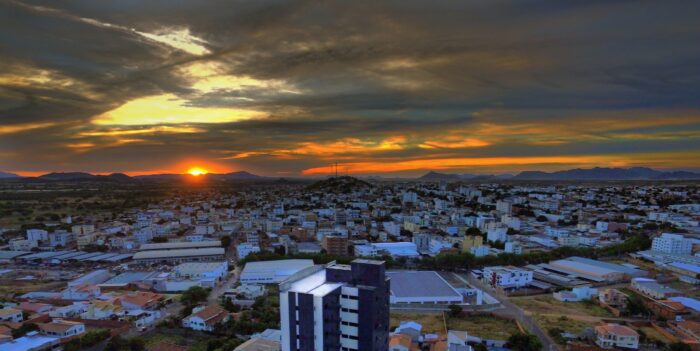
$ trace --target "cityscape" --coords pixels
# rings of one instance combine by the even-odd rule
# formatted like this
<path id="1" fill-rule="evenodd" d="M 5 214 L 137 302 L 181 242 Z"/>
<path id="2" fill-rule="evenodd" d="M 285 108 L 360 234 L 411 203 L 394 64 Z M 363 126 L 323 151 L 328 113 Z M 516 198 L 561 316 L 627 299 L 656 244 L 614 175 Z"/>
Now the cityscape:
<path id="1" fill-rule="evenodd" d="M 674 1 L 295 1 L 291 0 L 71 1 L 0 0 L 0 351 L 700 351 L 700 25 L 700 2 Z"/>

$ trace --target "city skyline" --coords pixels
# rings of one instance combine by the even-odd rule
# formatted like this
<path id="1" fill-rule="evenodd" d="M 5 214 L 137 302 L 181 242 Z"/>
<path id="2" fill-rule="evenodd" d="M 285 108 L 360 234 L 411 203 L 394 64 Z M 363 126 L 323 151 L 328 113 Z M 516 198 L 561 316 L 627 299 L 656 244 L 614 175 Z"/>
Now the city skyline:
<path id="1" fill-rule="evenodd" d="M 78 1 L 56 3 L 0 1 L 0 48 L 0 170 L 31 176 L 57 171 L 130 174 L 185 173 L 195 167 L 214 174 L 241 171 L 278 177 L 326 175 L 336 162 L 340 174 L 415 177 L 428 171 L 483 174 L 599 167 L 648 167 L 664 170 L 700 170 L 700 69 L 700 29 L 696 24 L 697 3 L 651 2 L 486 3 L 418 2 L 349 3 L 279 2 L 152 2 L 148 4 Z"/>

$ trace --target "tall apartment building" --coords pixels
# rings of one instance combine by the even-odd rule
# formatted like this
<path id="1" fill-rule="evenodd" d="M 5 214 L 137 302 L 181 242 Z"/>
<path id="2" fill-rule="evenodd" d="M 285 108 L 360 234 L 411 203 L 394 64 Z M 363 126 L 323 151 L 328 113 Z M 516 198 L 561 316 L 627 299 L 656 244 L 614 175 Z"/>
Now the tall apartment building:
<path id="1" fill-rule="evenodd" d="M 314 351 L 337 350 L 387 351 L 389 335 L 389 312 L 390 280 L 386 277 L 384 261 L 356 259 L 349 265 L 330 264 L 325 267 L 315 266 L 300 272 L 280 285 L 280 312 L 283 351 Z"/>
<path id="2" fill-rule="evenodd" d="M 680 234 L 663 233 L 660 237 L 654 238 L 652 244 L 651 251 L 661 252 L 669 254 L 684 255 L 690 255 L 692 251 L 692 240 L 686 238 Z"/>
<path id="3" fill-rule="evenodd" d="M 348 256 L 348 248 L 349 242 L 347 236 L 336 234 L 332 235 L 327 235 L 323 237 L 322 242 L 322 247 L 326 252 L 327 254 L 335 256 Z"/>

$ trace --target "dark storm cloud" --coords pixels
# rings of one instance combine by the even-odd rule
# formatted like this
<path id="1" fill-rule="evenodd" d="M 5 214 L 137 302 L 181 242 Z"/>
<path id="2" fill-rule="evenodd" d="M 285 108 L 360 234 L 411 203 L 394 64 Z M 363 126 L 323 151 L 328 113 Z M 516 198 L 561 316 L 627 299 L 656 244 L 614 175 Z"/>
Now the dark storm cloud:
<path id="1" fill-rule="evenodd" d="M 518 2 L 502 1 L 393 1 L 387 2 L 365 1 L 70 1 L 0 1 L 0 156 L 0 168 L 15 170 L 85 169 L 138 171 L 154 166 L 165 169 L 185 155 L 268 173 L 299 172 L 341 156 L 350 161 L 413 158 L 572 155 L 596 155 L 649 152 L 687 153 L 699 150 L 700 92 L 700 4 L 695 2 L 621 1 Z M 133 100 L 167 94 L 182 100 L 185 107 L 252 109 L 268 116 L 229 123 L 201 124 L 196 118 L 181 124 L 111 126 L 94 124 L 95 117 Z M 202 90 L 196 85 L 211 76 L 253 81 Z M 174 44 L 162 35 L 187 32 Z M 178 45 L 194 45 L 201 54 L 178 49 Z M 211 71 L 199 77 L 192 67 Z"/>

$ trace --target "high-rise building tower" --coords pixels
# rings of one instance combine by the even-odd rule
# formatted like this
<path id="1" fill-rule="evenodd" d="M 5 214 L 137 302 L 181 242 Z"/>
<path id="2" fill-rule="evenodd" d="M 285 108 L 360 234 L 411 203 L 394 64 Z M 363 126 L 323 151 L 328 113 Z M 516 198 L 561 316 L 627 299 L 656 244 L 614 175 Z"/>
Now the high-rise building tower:
<path id="1" fill-rule="evenodd" d="M 356 350 L 369 351 L 387 351 L 389 332 L 389 308 L 390 282 L 385 273 L 385 266 L 383 261 L 356 259 L 349 265 L 330 264 L 324 267 L 316 266 L 300 272 L 280 285 L 280 310 L 283 351 L 352 351 Z"/>

